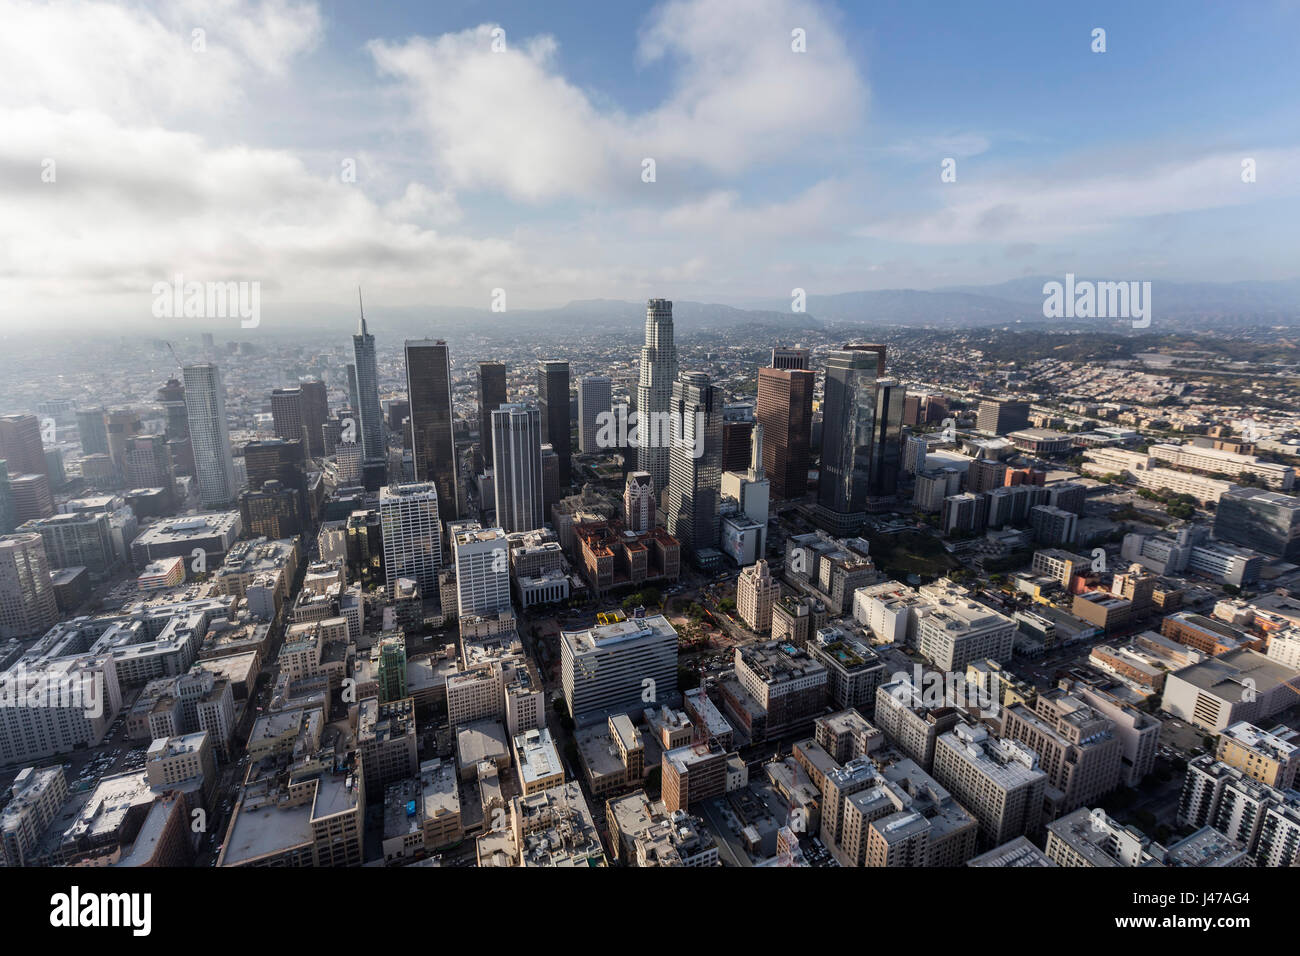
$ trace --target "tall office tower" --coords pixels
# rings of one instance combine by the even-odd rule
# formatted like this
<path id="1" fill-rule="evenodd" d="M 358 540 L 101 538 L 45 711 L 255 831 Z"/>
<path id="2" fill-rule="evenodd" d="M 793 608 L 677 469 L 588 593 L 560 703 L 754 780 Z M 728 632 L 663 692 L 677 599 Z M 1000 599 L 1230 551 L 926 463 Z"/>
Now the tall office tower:
<path id="1" fill-rule="evenodd" d="M 39 533 L 21 533 L 0 537 L 0 639 L 26 638 L 41 634 L 58 622 L 58 612 L 43 539 Z"/>
<path id="2" fill-rule="evenodd" d="M 922 396 L 918 394 L 907 394 L 904 401 L 903 425 L 916 426 L 925 422 L 922 408 Z"/>
<path id="3" fill-rule="evenodd" d="M 16 526 L 15 521 L 14 503 L 13 494 L 6 461 L 0 458 L 0 535 L 12 533 Z"/>
<path id="4" fill-rule="evenodd" d="M 15 525 L 19 526 L 27 521 L 47 517 L 54 514 L 54 505 L 48 478 L 44 473 L 13 475 L 10 479 L 10 488 L 13 499 L 14 519 Z"/>
<path id="5" fill-rule="evenodd" d="M 360 443 L 354 442 L 338 442 L 334 448 L 337 468 L 338 480 L 340 487 L 359 485 L 363 479 L 363 455 Z"/>
<path id="6" fill-rule="evenodd" d="M 78 428 L 83 454 L 108 454 L 108 440 L 105 419 L 105 410 L 101 405 L 93 408 L 79 410 L 76 415 Z"/>
<path id="7" fill-rule="evenodd" d="M 505 531 L 500 528 L 472 528 L 456 532 L 452 544 L 455 562 L 459 617 L 463 620 L 476 615 L 489 615 L 511 608 L 509 548 Z"/>
<path id="8" fill-rule="evenodd" d="M 846 344 L 841 348 L 846 351 L 859 352 L 874 356 L 876 361 L 876 379 L 883 378 L 885 373 L 887 349 L 886 345 L 882 344 L 856 343 L 858 344 Z"/>
<path id="9" fill-rule="evenodd" d="M 165 432 L 174 475 L 194 475 L 193 455 L 189 437 L 188 419 L 184 399 L 184 387 L 178 379 L 172 378 L 157 390 L 158 399 L 165 411 L 167 422 Z"/>
<path id="10" fill-rule="evenodd" d="M 507 402 L 506 367 L 502 362 L 481 362 L 478 366 L 479 431 L 481 452 L 484 468 L 494 467 L 492 412 Z"/>
<path id="11" fill-rule="evenodd" d="M 380 489 L 379 506 L 387 591 L 390 596 L 394 595 L 397 578 L 408 578 L 415 581 L 422 595 L 439 594 L 438 572 L 442 569 L 442 533 L 440 521 L 438 492 L 434 482 L 388 485 Z"/>
<path id="12" fill-rule="evenodd" d="M 175 484 L 173 466 L 167 439 L 162 435 L 134 436 L 127 440 L 125 454 L 127 487 L 132 488 L 162 488 L 170 499 L 175 499 Z"/>
<path id="13" fill-rule="evenodd" d="M 776 497 L 786 499 L 798 498 L 807 493 L 807 480 L 810 463 L 810 449 L 815 373 L 804 368 L 765 368 L 759 370 L 756 420 L 763 428 L 764 454 L 764 468 L 770 481 L 771 493 Z"/>
<path id="14" fill-rule="evenodd" d="M 106 428 L 108 437 L 109 453 L 116 476 L 121 483 L 126 483 L 126 454 L 127 442 L 132 438 L 143 433 L 143 424 L 137 412 L 132 408 L 111 409 L 106 415 Z"/>
<path id="15" fill-rule="evenodd" d="M 668 487 L 669 463 L 669 449 L 652 424 L 668 413 L 678 375 L 678 364 L 675 344 L 671 301 L 664 299 L 650 299 L 647 306 L 645 343 L 642 349 L 637 401 L 639 445 L 637 451 L 637 467 L 650 473 L 656 492 L 661 493 Z"/>
<path id="16" fill-rule="evenodd" d="M 656 497 L 652 479 L 648 472 L 638 471 L 629 473 L 626 480 L 624 496 L 624 520 L 627 530 L 640 534 L 652 531 L 656 523 Z"/>
<path id="17" fill-rule="evenodd" d="M 433 482 L 437 485 L 441 517 L 445 522 L 459 518 L 460 489 L 454 437 L 449 350 L 444 340 L 421 339 L 405 341 L 405 352 L 415 482 Z"/>
<path id="18" fill-rule="evenodd" d="M 358 417 L 356 428 L 363 447 L 363 453 L 367 464 L 387 462 L 387 453 L 381 407 L 378 394 L 378 377 L 374 336 L 368 333 L 362 306 L 357 332 L 353 337 L 355 360 L 356 386 L 356 404 L 354 410 Z"/>
<path id="19" fill-rule="evenodd" d="M 307 523 L 303 508 L 301 496 L 297 490 L 273 479 L 265 481 L 257 491 L 251 488 L 241 493 L 238 500 L 244 532 L 248 537 L 264 537 L 274 540 L 284 539 L 303 533 Z"/>
<path id="20" fill-rule="evenodd" d="M 612 378 L 604 375 L 589 375 L 580 380 L 578 393 L 579 411 L 579 449 L 586 454 L 593 454 L 603 450 L 609 452 L 614 449 L 600 449 L 597 444 L 597 437 L 601 424 L 612 410 Z"/>
<path id="21" fill-rule="evenodd" d="M 818 514 L 833 534 L 844 534 L 855 530 L 866 511 L 871 471 L 872 435 L 876 420 L 877 374 L 883 359 L 862 348 L 847 348 L 829 353 L 826 362 L 825 400 L 820 481 L 818 492 Z"/>
<path id="22" fill-rule="evenodd" d="M 260 489 L 267 481 L 276 480 L 286 486 L 305 490 L 305 463 L 303 442 L 299 440 L 276 439 L 250 442 L 244 446 L 243 455 L 248 486 L 255 490 Z"/>
<path id="23" fill-rule="evenodd" d="M 300 387 L 302 394 L 304 426 L 307 432 L 309 457 L 319 458 L 325 455 L 323 427 L 329 416 L 327 388 L 324 383 L 317 379 L 309 379 L 301 382 Z"/>
<path id="24" fill-rule="evenodd" d="M 508 533 L 528 531 L 542 527 L 545 522 L 543 507 L 544 497 L 541 453 L 542 429 L 540 410 L 532 403 L 504 403 L 491 413 L 491 430 L 494 454 L 492 465 L 494 473 L 496 524 Z"/>
<path id="25" fill-rule="evenodd" d="M 809 348 L 801 347 L 778 347 L 772 348 L 771 368 L 783 370 L 809 370 Z"/>
<path id="26" fill-rule="evenodd" d="M 872 433 L 871 469 L 868 485 L 868 498 L 877 500 L 868 504 L 868 510 L 873 510 L 872 504 L 887 510 L 897 492 L 898 479 L 902 464 L 902 425 L 905 390 L 898 382 L 891 380 L 877 381 L 876 410 Z"/>
<path id="27" fill-rule="evenodd" d="M 10 414 L 0 417 L 0 457 L 7 461 L 11 475 L 24 474 L 40 474 L 48 477 L 48 468 L 42 441 L 40 420 L 34 415 Z"/>
<path id="28" fill-rule="evenodd" d="M 211 362 L 183 366 L 186 406 L 201 506 L 206 509 L 227 507 L 234 502 L 239 490 L 235 475 L 225 408 L 225 391 L 219 367 Z"/>
<path id="29" fill-rule="evenodd" d="M 554 449 L 549 443 L 544 443 L 541 447 L 543 517 L 547 519 L 552 513 L 552 508 L 560 499 L 560 486 L 559 477 L 560 473 L 559 458 Z"/>
<path id="30" fill-rule="evenodd" d="M 538 396 L 546 442 L 551 445 L 559 460 L 559 484 L 562 490 L 569 486 L 571 478 L 571 463 L 569 363 L 563 360 L 538 360 Z"/>
<path id="31" fill-rule="evenodd" d="M 305 449 L 309 444 L 305 423 L 303 392 L 298 386 L 290 388 L 274 388 L 271 393 L 271 406 L 275 436 L 285 440 L 299 440 Z"/>
<path id="32" fill-rule="evenodd" d="M 720 467 L 722 410 L 719 394 L 704 372 L 682 372 L 674 385 L 671 404 L 672 434 L 666 512 L 668 532 L 677 538 L 683 549 L 698 565 L 701 553 L 718 547 L 720 525 L 719 504 L 721 471 Z"/>
<path id="33" fill-rule="evenodd" d="M 411 406 L 409 401 L 394 399 L 387 402 L 386 413 L 386 420 L 389 434 L 397 433 L 403 435 L 403 449 L 411 447 L 409 434 L 403 434 L 408 427 Z"/>
<path id="34" fill-rule="evenodd" d="M 347 383 L 349 395 L 349 408 L 352 414 L 356 416 L 359 405 L 356 368 L 354 363 L 348 363 L 346 367 Z"/>
<path id="35" fill-rule="evenodd" d="M 982 400 L 979 405 L 977 419 L 977 429 L 982 432 L 999 435 L 1027 428 L 1029 424 L 1029 403 L 1020 401 Z"/>

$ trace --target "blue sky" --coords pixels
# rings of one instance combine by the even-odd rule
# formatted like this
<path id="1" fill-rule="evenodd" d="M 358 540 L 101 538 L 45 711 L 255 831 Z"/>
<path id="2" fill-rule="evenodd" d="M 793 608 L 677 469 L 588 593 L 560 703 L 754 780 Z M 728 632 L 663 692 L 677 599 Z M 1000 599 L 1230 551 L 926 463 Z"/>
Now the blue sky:
<path id="1" fill-rule="evenodd" d="M 137 314 L 152 283 L 172 278 L 260 281 L 264 300 L 287 317 L 330 308 L 363 281 L 379 303 L 482 305 L 501 287 L 514 307 L 555 305 L 574 298 L 662 296 L 742 303 L 809 293 L 998 282 L 1024 275 L 1075 273 L 1122 279 L 1240 280 L 1294 277 L 1300 202 L 1300 72 L 1294 62 L 1300 3 L 826 3 L 815 0 L 670 0 L 666 3 L 315 3 L 308 0 L 186 0 L 158 5 L 1 0 L 0 82 L 13 92 L 0 119 L 15 135 L 0 144 L 0 188 L 14 213 L 1 228 L 0 297 L 27 312 L 65 319 Z M 807 52 L 790 50 L 791 29 L 805 30 Z M 1090 50 L 1095 27 L 1106 30 L 1106 53 Z M 940 182 L 941 163 L 955 159 L 956 182 Z M 1243 160 L 1255 160 L 1256 182 L 1241 182 Z M 642 181 L 643 160 L 655 160 L 655 182 Z M 505 50 L 492 51 L 493 29 L 504 29 Z M 59 177 L 43 182 L 40 170 L 52 159 Z"/>

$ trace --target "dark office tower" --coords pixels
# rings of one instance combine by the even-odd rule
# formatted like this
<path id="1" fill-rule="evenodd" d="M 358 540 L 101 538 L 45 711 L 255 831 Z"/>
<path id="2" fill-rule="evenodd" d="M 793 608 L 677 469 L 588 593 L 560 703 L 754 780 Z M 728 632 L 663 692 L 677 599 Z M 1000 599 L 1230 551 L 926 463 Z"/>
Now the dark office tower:
<path id="1" fill-rule="evenodd" d="M 134 436 L 127 440 L 125 452 L 126 484 L 127 488 L 161 488 L 166 494 L 169 504 L 175 501 L 175 489 L 174 472 L 167 440 L 163 435 Z"/>
<path id="2" fill-rule="evenodd" d="M 830 352 L 826 360 L 822 457 L 818 495 L 818 514 L 826 529 L 836 534 L 849 533 L 858 528 L 867 509 L 872 461 L 872 437 L 876 416 L 879 357 L 867 349 L 848 348 Z"/>
<path id="3" fill-rule="evenodd" d="M 406 423 L 410 415 L 410 401 L 396 400 L 389 401 L 386 417 L 389 433 L 401 433 L 405 432 L 403 448 L 411 447 L 409 441 L 409 427 Z"/>
<path id="4" fill-rule="evenodd" d="M 568 488 L 571 478 L 571 450 L 569 370 L 569 362 L 561 360 L 539 360 L 538 365 L 538 396 L 546 442 L 551 445 L 559 459 L 559 485 L 562 490 Z"/>
<path id="5" fill-rule="evenodd" d="M 665 443 L 656 440 L 659 429 L 654 423 L 667 413 L 672 403 L 673 389 L 678 377 L 678 362 L 675 344 L 671 301 L 664 299 L 649 299 L 647 306 L 645 343 L 641 351 L 640 374 L 636 404 L 639 444 L 637 452 L 637 468 L 650 473 L 657 493 L 667 488 L 669 468 L 669 450 Z"/>
<path id="6" fill-rule="evenodd" d="M 244 459 L 249 488 L 259 490 L 266 481 L 275 480 L 286 486 L 293 487 L 305 486 L 301 476 L 304 472 L 305 466 L 303 445 L 301 440 L 276 439 L 250 442 L 244 446 Z"/>
<path id="7" fill-rule="evenodd" d="M 310 379 L 301 383 L 300 387 L 302 392 L 304 424 L 308 439 L 308 453 L 310 457 L 318 458 L 325 456 L 324 438 L 322 428 L 329 416 L 327 389 L 323 381 Z"/>
<path id="8" fill-rule="evenodd" d="M 549 443 L 544 443 L 540 449 L 542 473 L 543 505 L 544 517 L 550 516 L 554 505 L 560 500 L 559 463 L 559 458 L 554 449 Z"/>
<path id="9" fill-rule="evenodd" d="M 305 422 L 303 392 L 299 387 L 273 389 L 271 393 L 271 406 L 275 436 L 285 440 L 297 440 L 302 442 L 304 448 L 310 447 Z"/>
<path id="10" fill-rule="evenodd" d="M 494 436 L 492 422 L 492 412 L 507 402 L 506 365 L 500 362 L 481 362 L 478 367 L 479 430 L 481 453 L 485 468 L 493 467 L 494 456 L 493 447 Z"/>
<path id="11" fill-rule="evenodd" d="M 48 477 L 48 469 L 42 441 L 40 421 L 35 415 L 11 414 L 0 417 L 0 458 L 7 460 L 11 476 L 19 474 L 40 474 Z"/>
<path id="12" fill-rule="evenodd" d="M 722 471 L 745 471 L 749 468 L 752 437 L 755 424 L 753 420 L 729 420 L 724 417 L 722 428 L 722 442 L 721 465 Z"/>
<path id="13" fill-rule="evenodd" d="M 1027 428 L 1029 424 L 1029 403 L 1019 401 L 981 400 L 979 407 L 977 421 L 977 429 L 982 432 L 1001 435 Z"/>
<path id="14" fill-rule="evenodd" d="M 868 510 L 888 510 L 896 497 L 898 478 L 902 464 L 902 431 L 905 391 L 902 385 L 892 380 L 877 381 L 876 411 L 872 437 L 872 467 L 868 488 Z"/>
<path id="15" fill-rule="evenodd" d="M 0 535 L 11 534 L 16 526 L 13 493 L 8 472 L 7 462 L 0 458 Z"/>
<path id="16" fill-rule="evenodd" d="M 322 431 L 324 447 L 324 453 L 328 456 L 335 455 L 342 436 L 342 422 L 337 418 L 329 418 L 322 427 Z"/>
<path id="17" fill-rule="evenodd" d="M 415 483 L 433 482 L 437 488 L 440 518 L 444 521 L 456 520 L 460 513 L 459 472 L 455 450 L 452 406 L 449 350 L 444 340 L 422 339 L 405 341 L 405 352 L 407 375 L 407 390 Z"/>
<path id="18" fill-rule="evenodd" d="M 1005 463 L 991 459 L 978 459 L 969 464 L 967 474 L 967 490 L 972 493 L 977 494 L 996 489 L 1004 486 L 1008 467 Z"/>
<path id="19" fill-rule="evenodd" d="M 909 426 L 916 426 L 923 423 L 922 395 L 917 394 L 908 394 L 904 400 L 904 409 L 903 424 Z"/>
<path id="20" fill-rule="evenodd" d="M 670 411 L 672 415 L 669 480 L 666 498 L 666 520 L 668 532 L 677 538 L 684 552 L 698 565 L 705 566 L 718 551 L 720 523 L 719 509 L 722 409 L 719 393 L 704 372 L 682 372 L 674 385 Z"/>
<path id="21" fill-rule="evenodd" d="M 491 413 L 489 428 L 492 434 L 494 457 L 491 463 L 494 473 L 496 524 L 507 532 L 527 531 L 542 527 L 545 522 L 542 453 L 542 429 L 540 412 L 536 405 L 529 403 L 503 403 Z"/>
<path id="22" fill-rule="evenodd" d="M 95 454 L 108 454 L 108 440 L 105 419 L 105 409 L 101 406 L 93 408 L 79 410 L 76 415 L 78 430 L 84 455 Z"/>
<path id="23" fill-rule="evenodd" d="M 772 351 L 772 358 L 771 367 L 775 369 L 790 370 L 809 370 L 809 349 L 802 347 L 774 347 Z"/>
<path id="24" fill-rule="evenodd" d="M 763 465 L 770 483 L 770 495 L 784 499 L 800 498 L 807 493 L 807 479 L 810 463 L 810 445 L 812 429 L 812 410 L 815 373 L 805 369 L 764 368 L 759 370 L 756 420 L 763 428 Z"/>
<path id="25" fill-rule="evenodd" d="M 355 364 L 349 363 L 346 366 L 347 381 L 349 396 L 349 407 L 351 414 L 355 415 L 359 406 L 356 369 Z"/>
<path id="26" fill-rule="evenodd" d="M 378 377 L 374 336 L 368 333 L 362 307 L 357 332 L 353 337 L 354 344 L 357 400 L 354 409 L 358 419 L 355 424 L 356 435 L 362 443 L 364 460 L 369 467 L 386 465 L 387 453 L 381 409 L 378 393 Z"/>

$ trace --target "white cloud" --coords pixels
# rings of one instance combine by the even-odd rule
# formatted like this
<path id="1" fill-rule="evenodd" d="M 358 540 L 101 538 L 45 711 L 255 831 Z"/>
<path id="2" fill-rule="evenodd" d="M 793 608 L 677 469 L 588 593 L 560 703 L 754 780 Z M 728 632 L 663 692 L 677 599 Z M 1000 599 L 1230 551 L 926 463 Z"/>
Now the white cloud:
<path id="1" fill-rule="evenodd" d="M 1300 149 L 1271 149 L 1251 152 L 1259 171 L 1257 183 L 1241 182 L 1242 153 L 1221 153 L 1110 172 L 1083 173 L 1071 172 L 1044 178 L 983 182 L 972 176 L 960 176 L 956 184 L 935 185 L 928 195 L 939 208 L 927 213 L 912 213 L 868 223 L 856 230 L 857 236 L 925 244 L 957 244 L 989 241 L 1022 242 L 1050 242 L 1080 235 L 1099 234 L 1151 217 L 1239 206 L 1300 194 Z"/>
<path id="2" fill-rule="evenodd" d="M 866 104 L 867 90 L 830 16 L 806 0 L 675 0 L 656 10 L 641 35 L 640 52 L 643 62 L 669 61 L 675 73 L 672 91 L 658 107 L 637 115 L 601 108 L 556 69 L 556 40 L 546 35 L 519 41 L 507 35 L 505 52 L 492 52 L 494 23 L 434 39 L 416 38 L 398 44 L 373 40 L 369 47 L 381 74 L 398 80 L 429 136 L 432 166 L 455 187 L 501 188 L 520 200 L 541 201 L 559 197 L 600 198 L 641 188 L 642 159 L 654 158 L 658 182 L 672 182 L 699 171 L 730 175 L 782 158 L 804 156 L 814 140 L 821 147 L 856 128 Z M 806 30 L 808 51 L 791 51 L 791 30 Z"/>

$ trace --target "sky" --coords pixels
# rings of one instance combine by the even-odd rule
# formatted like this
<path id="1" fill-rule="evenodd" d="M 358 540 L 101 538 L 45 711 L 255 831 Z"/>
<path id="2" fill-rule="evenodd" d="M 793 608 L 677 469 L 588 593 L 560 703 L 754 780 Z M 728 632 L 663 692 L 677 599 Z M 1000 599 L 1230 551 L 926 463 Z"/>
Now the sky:
<path id="1" fill-rule="evenodd" d="M 737 304 L 866 289 L 933 288 L 1070 272 L 1110 279 L 1223 281 L 1294 278 L 1300 205 L 1300 78 L 1295 52 L 1300 2 L 951 3 L 763 0 L 334 3 L 305 0 L 176 0 L 160 3 L 0 0 L 0 333 L 179 322 L 159 284 L 240 282 L 258 288 L 261 316 L 272 323 L 351 313 L 357 285 L 366 286 L 367 312 L 444 305 L 539 309 L 578 299 L 663 297 Z"/>

